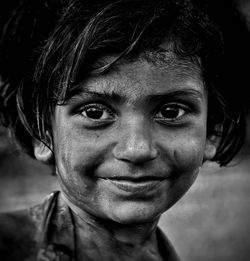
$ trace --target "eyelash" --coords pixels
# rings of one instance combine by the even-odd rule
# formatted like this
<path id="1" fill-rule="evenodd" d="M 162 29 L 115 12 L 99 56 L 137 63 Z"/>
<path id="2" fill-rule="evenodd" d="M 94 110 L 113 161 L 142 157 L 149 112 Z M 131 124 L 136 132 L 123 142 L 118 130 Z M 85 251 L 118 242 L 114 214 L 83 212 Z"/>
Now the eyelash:
<path id="1" fill-rule="evenodd" d="M 164 104 L 157 108 L 156 113 L 155 112 L 156 118 L 155 116 L 156 121 L 165 124 L 178 124 L 183 122 L 183 121 L 192 111 L 191 107 L 187 105 L 185 105 L 181 103 L 166 103 L 168 104 Z M 158 115 L 164 108 L 168 108 L 174 109 L 178 111 L 178 117 L 173 117 L 172 119 L 163 117 L 157 117 L 157 113 Z M 179 117 L 180 111 L 182 111 L 180 116 Z M 169 112 L 171 112 L 170 109 Z"/>
<path id="2" fill-rule="evenodd" d="M 166 103 L 162 105 L 155 109 L 154 114 L 154 119 L 158 122 L 165 125 L 170 124 L 175 125 L 183 123 L 185 118 L 190 114 L 192 110 L 191 107 L 182 103 L 176 103 L 172 102 L 174 103 Z M 91 103 L 83 106 L 79 109 L 77 113 L 79 114 L 87 120 L 88 120 L 90 125 L 97 126 L 103 126 L 110 123 L 114 122 L 116 117 L 116 114 L 113 109 L 110 108 L 106 105 L 99 103 Z M 170 108 L 174 109 L 179 112 L 178 113 L 177 117 L 172 119 L 164 118 L 164 116 L 156 116 L 161 113 L 164 113 L 161 111 L 165 108 Z M 93 109 L 92 113 L 98 112 L 98 109 L 102 114 L 99 116 L 103 117 L 103 113 L 107 113 L 107 117 L 103 119 L 95 119 L 88 117 L 86 113 L 88 109 Z M 169 112 L 171 111 L 170 109 Z M 178 115 L 181 114 L 180 116 Z"/>

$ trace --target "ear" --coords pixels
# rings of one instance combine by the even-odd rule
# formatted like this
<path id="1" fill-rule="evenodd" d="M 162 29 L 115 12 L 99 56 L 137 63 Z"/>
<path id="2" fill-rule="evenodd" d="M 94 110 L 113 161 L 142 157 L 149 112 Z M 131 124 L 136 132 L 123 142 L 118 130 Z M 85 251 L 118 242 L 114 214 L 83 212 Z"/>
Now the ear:
<path id="1" fill-rule="evenodd" d="M 53 161 L 53 153 L 51 144 L 49 144 L 47 145 L 42 142 L 38 140 L 34 140 L 33 142 L 34 150 L 34 154 L 36 159 L 42 162 L 47 164 L 51 164 Z"/>
<path id="2" fill-rule="evenodd" d="M 217 149 L 217 139 L 214 139 L 214 137 L 210 138 L 208 137 L 206 140 L 205 148 L 204 153 L 204 161 L 208 161 L 212 159 L 216 155 Z"/>

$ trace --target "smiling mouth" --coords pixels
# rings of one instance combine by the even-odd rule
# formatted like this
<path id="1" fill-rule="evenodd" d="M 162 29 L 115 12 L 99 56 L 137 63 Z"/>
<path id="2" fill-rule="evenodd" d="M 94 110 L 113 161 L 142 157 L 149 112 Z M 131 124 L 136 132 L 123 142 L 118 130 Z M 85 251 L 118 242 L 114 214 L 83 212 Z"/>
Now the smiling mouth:
<path id="1" fill-rule="evenodd" d="M 110 185 L 111 185 L 120 190 L 130 193 L 136 194 L 145 193 L 154 190 L 166 180 L 166 178 L 150 177 L 133 178 L 129 177 L 110 177 L 108 178 L 100 178 L 102 179 Z"/>

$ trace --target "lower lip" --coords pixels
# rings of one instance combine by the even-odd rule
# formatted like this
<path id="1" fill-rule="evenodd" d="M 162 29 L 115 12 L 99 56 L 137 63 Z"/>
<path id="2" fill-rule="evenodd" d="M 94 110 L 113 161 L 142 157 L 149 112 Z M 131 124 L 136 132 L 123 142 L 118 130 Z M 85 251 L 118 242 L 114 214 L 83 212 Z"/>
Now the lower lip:
<path id="1" fill-rule="evenodd" d="M 134 193 L 138 194 L 147 192 L 151 191 L 155 189 L 162 184 L 165 180 L 166 179 L 156 180 L 146 181 L 142 182 L 138 182 L 123 180 L 105 179 L 104 180 L 110 184 L 114 185 L 114 186 L 123 191 L 130 193 Z"/>

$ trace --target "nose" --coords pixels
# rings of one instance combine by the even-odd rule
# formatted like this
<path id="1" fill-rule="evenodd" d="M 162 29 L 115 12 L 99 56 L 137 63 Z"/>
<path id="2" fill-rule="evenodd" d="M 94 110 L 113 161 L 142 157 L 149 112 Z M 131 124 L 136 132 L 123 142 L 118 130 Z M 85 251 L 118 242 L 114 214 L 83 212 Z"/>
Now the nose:
<path id="1" fill-rule="evenodd" d="M 131 119 L 124 124 L 119 132 L 118 136 L 119 136 L 118 141 L 113 149 L 113 154 L 116 159 L 128 162 L 135 164 L 141 164 L 152 160 L 156 158 L 158 154 L 156 147 L 154 144 L 153 135 L 151 128 L 144 123 L 142 119 L 135 118 Z"/>

